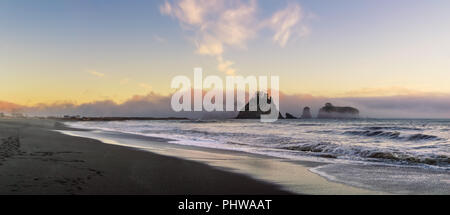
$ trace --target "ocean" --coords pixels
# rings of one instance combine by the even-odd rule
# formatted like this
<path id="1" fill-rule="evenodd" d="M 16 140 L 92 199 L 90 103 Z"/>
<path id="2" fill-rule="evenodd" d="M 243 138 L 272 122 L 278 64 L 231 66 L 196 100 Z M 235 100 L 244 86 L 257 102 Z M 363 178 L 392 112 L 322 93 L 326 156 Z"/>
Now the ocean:
<path id="1" fill-rule="evenodd" d="M 167 121 L 122 121 L 100 122 L 81 122 L 69 123 L 74 127 L 87 128 L 121 132 L 161 138 L 173 139 L 168 143 L 175 144 L 240 151 L 289 159 L 326 160 L 331 162 L 358 161 L 422 166 L 426 167 L 450 169 L 450 120 L 382 120 L 370 119 L 366 120 L 280 120 L 274 123 L 262 123 L 257 120 L 223 120 L 219 121 L 211 120 Z"/>
<path id="2" fill-rule="evenodd" d="M 416 192 L 426 193 L 432 189 L 442 189 L 447 195 L 450 191 L 450 120 L 420 119 L 376 119 L 330 120 L 319 119 L 303 120 L 279 120 L 274 123 L 262 123 L 258 120 L 225 120 L 133 121 L 103 121 L 71 122 L 67 124 L 72 127 L 90 129 L 108 132 L 122 133 L 169 139 L 168 144 L 182 145 L 236 151 L 291 160 L 322 162 L 332 164 L 310 170 L 329 179 L 361 187 L 387 191 L 398 189 L 396 193 L 407 193 L 408 189 L 423 189 Z M 403 189 L 402 185 L 409 186 Z"/>

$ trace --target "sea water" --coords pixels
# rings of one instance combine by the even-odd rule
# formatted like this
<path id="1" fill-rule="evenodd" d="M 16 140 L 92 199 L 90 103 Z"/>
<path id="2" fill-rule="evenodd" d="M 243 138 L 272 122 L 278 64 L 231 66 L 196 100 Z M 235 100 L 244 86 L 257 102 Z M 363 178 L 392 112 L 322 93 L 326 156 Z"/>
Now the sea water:
<path id="1" fill-rule="evenodd" d="M 68 126 L 132 134 L 170 139 L 167 144 L 176 144 L 218 149 L 232 150 L 293 160 L 321 161 L 330 164 L 311 170 L 330 179 L 364 187 L 390 191 L 396 188 L 401 193 L 409 188 L 414 187 L 420 193 L 435 193 L 450 192 L 450 120 L 422 119 L 372 119 L 338 120 L 310 119 L 312 120 L 293 120 L 279 120 L 273 123 L 262 123 L 258 120 L 181 120 L 167 121 L 163 120 L 145 121 L 101 121 L 71 122 Z"/>

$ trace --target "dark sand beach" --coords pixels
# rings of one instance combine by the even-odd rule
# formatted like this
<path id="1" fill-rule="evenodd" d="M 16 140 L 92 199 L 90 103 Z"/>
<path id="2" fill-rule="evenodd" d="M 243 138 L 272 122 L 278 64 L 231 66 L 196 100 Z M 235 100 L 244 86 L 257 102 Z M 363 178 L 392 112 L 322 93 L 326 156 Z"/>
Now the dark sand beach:
<path id="1" fill-rule="evenodd" d="M 157 154 L 127 147 L 105 144 L 97 140 L 66 135 L 60 133 L 53 130 L 68 130 L 62 124 L 52 120 L 28 119 L 0 119 L 0 194 L 184 194 L 269 194 L 282 195 L 291 193 L 283 190 L 277 185 L 260 181 L 244 175 L 221 170 L 202 163 Z"/>

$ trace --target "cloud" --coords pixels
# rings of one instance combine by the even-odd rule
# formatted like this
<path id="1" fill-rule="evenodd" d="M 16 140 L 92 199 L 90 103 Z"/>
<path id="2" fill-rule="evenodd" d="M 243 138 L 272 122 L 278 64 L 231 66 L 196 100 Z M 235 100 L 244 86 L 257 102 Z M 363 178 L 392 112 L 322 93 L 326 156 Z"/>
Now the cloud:
<path id="1" fill-rule="evenodd" d="M 450 118 L 450 94 L 443 94 L 441 95 L 403 95 L 397 96 L 375 97 L 344 98 L 339 98 L 340 101 L 359 107 L 364 116 L 372 117 L 395 118 Z"/>
<path id="2" fill-rule="evenodd" d="M 213 116 L 218 118 L 226 116 L 229 118 L 234 117 L 227 113 L 218 113 L 220 114 L 197 112 L 173 112 L 170 105 L 171 97 L 169 96 L 165 96 L 152 92 L 145 95 L 137 95 L 133 96 L 124 102 L 122 103 L 117 103 L 111 100 L 105 100 L 86 103 L 78 105 L 66 102 L 50 104 L 42 104 L 21 108 L 19 112 L 32 116 L 52 116 L 75 115 L 90 117 L 171 117 L 205 118 L 203 116 L 208 116 L 211 118 Z"/>
<path id="3" fill-rule="evenodd" d="M 286 112 L 299 116 L 301 113 L 303 107 L 307 106 L 311 107 L 313 115 L 317 115 L 318 111 L 326 102 L 330 102 L 338 106 L 352 106 L 359 109 L 362 117 L 379 118 L 441 118 L 450 119 L 450 94 L 439 93 L 399 95 L 387 96 L 365 97 L 342 97 L 338 98 L 322 97 L 317 97 L 306 94 L 285 94 L 280 91 L 280 109 L 283 113 Z"/>
<path id="4" fill-rule="evenodd" d="M 231 67 L 234 63 L 234 62 L 228 60 L 224 60 L 221 55 L 217 57 L 218 62 L 218 66 L 217 67 L 219 71 L 223 72 L 228 75 L 235 75 L 236 71 L 236 70 Z"/>
<path id="5" fill-rule="evenodd" d="M 0 101 L 0 111 L 13 112 L 15 110 L 17 110 L 23 108 L 21 105 L 18 105 L 13 103 L 2 101 Z"/>
<path id="6" fill-rule="evenodd" d="M 393 87 L 372 88 L 365 88 L 361 89 L 353 90 L 346 92 L 341 95 L 343 97 L 381 97 L 401 95 L 420 95 L 424 96 L 429 95 L 435 96 L 436 95 L 440 95 L 440 93 L 434 93 L 415 90 L 410 89 L 403 87 L 391 86 Z"/>
<path id="7" fill-rule="evenodd" d="M 313 115 L 317 115 L 318 111 L 325 103 L 330 102 L 337 106 L 352 106 L 359 109 L 362 117 L 383 118 L 450 118 L 450 94 L 435 93 L 427 95 L 402 95 L 375 97 L 346 97 L 340 98 L 318 97 L 307 94 L 287 94 L 280 91 L 280 110 L 283 115 L 287 112 L 299 117 L 305 105 L 310 107 Z M 202 118 L 232 118 L 236 116 L 236 112 L 173 112 L 170 105 L 171 96 L 166 96 L 151 92 L 145 95 L 136 95 L 121 103 L 116 103 L 110 100 L 105 100 L 77 105 L 72 103 L 66 102 L 50 104 L 41 104 L 33 106 L 22 106 L 6 102 L 0 102 L 0 110 L 5 111 L 19 111 L 30 115 L 41 116 L 54 116 L 71 115 L 94 116 L 119 116 L 142 117 L 186 117 L 195 119 Z"/>
<path id="8" fill-rule="evenodd" d="M 98 72 L 95 70 L 87 70 L 88 73 L 94 76 L 101 78 L 105 76 L 105 74 L 103 73 Z"/>
<path id="9" fill-rule="evenodd" d="M 288 7 L 275 13 L 272 17 L 266 24 L 276 33 L 273 37 L 273 41 L 278 44 L 282 47 L 286 46 L 286 45 L 289 40 L 293 35 L 304 36 L 309 33 L 309 29 L 304 25 L 299 25 L 303 18 L 303 16 L 300 5 L 296 4 L 289 4 Z"/>
<path id="10" fill-rule="evenodd" d="M 116 103 L 110 100 L 106 100 L 87 103 L 76 105 L 72 103 L 39 104 L 35 106 L 23 108 L 22 112 L 30 115 L 43 116 L 81 115 L 84 116 L 121 116 L 142 117 L 146 116 L 151 117 L 161 117 L 176 116 L 181 115 L 172 111 L 171 112 L 170 103 L 170 99 L 171 98 L 154 93 L 150 93 L 142 96 L 137 95 L 132 97 L 123 103 Z"/>
<path id="11" fill-rule="evenodd" d="M 215 56 L 219 56 L 221 57 L 224 51 L 223 44 L 223 43 L 215 38 L 205 35 L 201 42 L 196 42 L 197 49 L 196 52 L 197 54 Z"/>
<path id="12" fill-rule="evenodd" d="M 166 1 L 164 5 L 160 6 L 160 12 L 163 14 L 169 15 L 178 19 L 183 22 L 187 24 L 194 25 L 202 24 L 204 15 L 214 4 L 215 0 L 181 0 L 176 3 L 172 4 Z"/>
<path id="13" fill-rule="evenodd" d="M 231 1 L 227 0 L 176 0 L 171 2 L 167 1 L 160 7 L 160 12 L 165 15 L 171 16 L 179 21 L 183 28 L 194 33 L 194 42 L 196 46 L 195 53 L 202 55 L 214 56 L 218 64 L 218 70 L 227 74 L 234 74 L 236 69 L 232 68 L 233 62 L 224 58 L 225 51 L 229 48 L 245 48 L 248 41 L 256 37 L 258 32 L 266 28 L 272 29 L 274 32 L 273 40 L 283 48 L 292 36 L 304 34 L 306 27 L 300 24 L 302 17 L 300 5 L 296 3 L 289 4 L 287 8 L 276 12 L 270 19 L 261 19 L 257 17 L 258 13 L 258 5 L 256 0 L 235 0 Z"/>

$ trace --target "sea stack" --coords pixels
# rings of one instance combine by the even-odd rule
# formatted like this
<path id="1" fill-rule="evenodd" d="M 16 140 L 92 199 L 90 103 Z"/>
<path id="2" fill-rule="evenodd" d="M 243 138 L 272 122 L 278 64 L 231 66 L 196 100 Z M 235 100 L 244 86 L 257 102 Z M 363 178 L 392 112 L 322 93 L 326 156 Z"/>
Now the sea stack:
<path id="1" fill-rule="evenodd" d="M 322 107 L 319 111 L 318 118 L 325 119 L 335 118 L 342 119 L 350 119 L 359 118 L 359 110 L 355 108 L 351 107 L 340 107 L 334 106 L 330 103 L 326 103 L 324 107 Z"/>
<path id="2" fill-rule="evenodd" d="M 281 114 L 278 109 L 272 110 L 266 111 L 262 111 L 260 108 L 259 91 L 252 99 L 252 100 L 256 99 L 257 109 L 256 111 L 250 111 L 250 102 L 248 102 L 243 110 L 239 111 L 239 113 L 236 119 L 261 119 L 261 115 L 264 114 L 269 114 L 272 112 L 270 111 L 274 111 L 278 112 L 278 118 L 280 119 L 284 119 L 284 118 Z M 271 99 L 268 95 L 267 98 L 267 102 L 266 104 L 270 105 L 271 103 Z"/>
<path id="3" fill-rule="evenodd" d="M 286 112 L 286 119 L 297 119 L 297 117 L 296 117 L 291 114 Z"/>
<path id="4" fill-rule="evenodd" d="M 312 115 L 309 107 L 305 107 L 303 110 L 303 112 L 301 118 L 304 119 L 311 119 L 312 117 Z"/>

